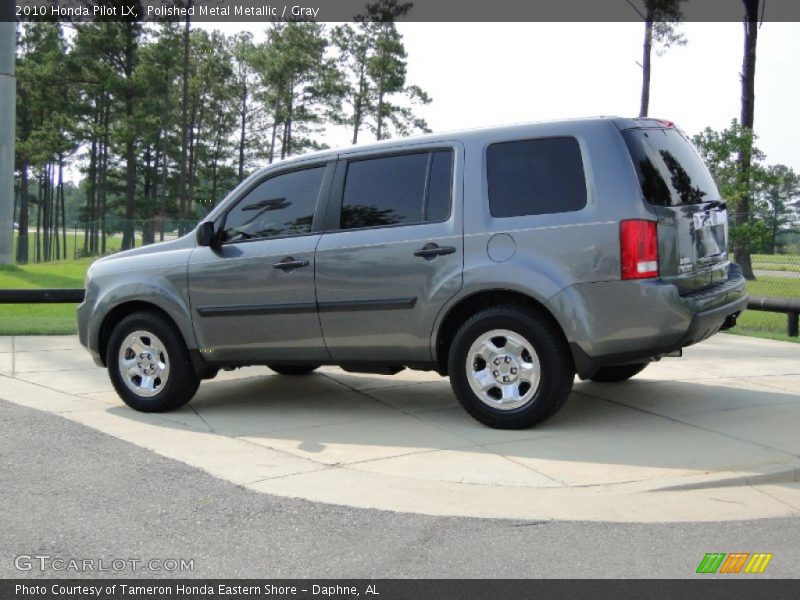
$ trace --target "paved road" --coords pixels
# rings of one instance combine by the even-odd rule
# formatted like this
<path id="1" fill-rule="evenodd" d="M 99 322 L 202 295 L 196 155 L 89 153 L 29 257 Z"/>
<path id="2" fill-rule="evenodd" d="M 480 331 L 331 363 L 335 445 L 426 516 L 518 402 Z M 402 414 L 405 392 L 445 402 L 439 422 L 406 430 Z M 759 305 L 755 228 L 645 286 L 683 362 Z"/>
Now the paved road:
<path id="1" fill-rule="evenodd" d="M 741 522 L 664 524 L 627 524 L 490 520 L 412 515 L 325 505 L 253 492 L 61 417 L 0 401 L 0 577 L 24 576 L 14 568 L 14 557 L 21 554 L 43 554 L 64 558 L 122 559 L 179 558 L 194 559 L 194 570 L 183 575 L 197 577 L 691 577 L 705 551 L 765 551 L 776 555 L 763 576 L 798 577 L 800 549 L 799 518 Z M 28 576 L 72 576 L 76 574 L 33 571 Z M 143 574 L 123 571 L 124 576 Z"/>

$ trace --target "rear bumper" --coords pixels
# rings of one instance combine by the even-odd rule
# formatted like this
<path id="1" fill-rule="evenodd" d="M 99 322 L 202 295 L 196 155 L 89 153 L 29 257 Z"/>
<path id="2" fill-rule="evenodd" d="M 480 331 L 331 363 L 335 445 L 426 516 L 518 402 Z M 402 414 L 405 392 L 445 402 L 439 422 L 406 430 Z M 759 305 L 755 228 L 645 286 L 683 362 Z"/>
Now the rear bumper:
<path id="1" fill-rule="evenodd" d="M 658 280 L 603 282 L 574 286 L 556 296 L 550 303 L 554 314 L 562 315 L 561 322 L 570 345 L 577 372 L 582 378 L 591 377 L 598 369 L 608 366 L 650 361 L 706 339 L 727 325 L 746 308 L 747 298 L 744 279 L 738 266 L 731 263 L 727 280 L 697 293 L 681 296 L 676 287 Z"/>

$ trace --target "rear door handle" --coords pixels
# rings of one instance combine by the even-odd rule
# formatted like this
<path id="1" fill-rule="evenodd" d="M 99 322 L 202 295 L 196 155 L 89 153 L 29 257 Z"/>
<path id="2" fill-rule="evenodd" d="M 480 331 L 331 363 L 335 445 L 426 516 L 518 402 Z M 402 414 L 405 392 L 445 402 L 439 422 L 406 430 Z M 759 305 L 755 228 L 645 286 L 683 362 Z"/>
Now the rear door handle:
<path id="1" fill-rule="evenodd" d="M 296 260 L 291 257 L 287 257 L 279 262 L 273 264 L 273 268 L 282 270 L 287 271 L 308 266 L 311 263 L 307 260 Z"/>
<path id="2" fill-rule="evenodd" d="M 422 248 L 415 251 L 414 254 L 415 257 L 421 257 L 427 260 L 432 260 L 438 256 L 452 254 L 456 252 L 456 248 L 452 246 L 439 246 L 434 243 L 427 243 Z"/>

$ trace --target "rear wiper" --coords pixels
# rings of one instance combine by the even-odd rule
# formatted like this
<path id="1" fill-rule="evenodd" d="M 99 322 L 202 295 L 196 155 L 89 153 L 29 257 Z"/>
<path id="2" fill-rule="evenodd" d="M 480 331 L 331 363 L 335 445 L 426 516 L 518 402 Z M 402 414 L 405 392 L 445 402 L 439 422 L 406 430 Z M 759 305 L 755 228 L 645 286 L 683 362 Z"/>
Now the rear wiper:
<path id="1" fill-rule="evenodd" d="M 711 201 L 706 205 L 704 207 L 705 210 L 709 210 L 711 209 L 718 208 L 722 210 L 725 210 L 727 205 L 725 202 L 717 200 L 718 201 Z"/>

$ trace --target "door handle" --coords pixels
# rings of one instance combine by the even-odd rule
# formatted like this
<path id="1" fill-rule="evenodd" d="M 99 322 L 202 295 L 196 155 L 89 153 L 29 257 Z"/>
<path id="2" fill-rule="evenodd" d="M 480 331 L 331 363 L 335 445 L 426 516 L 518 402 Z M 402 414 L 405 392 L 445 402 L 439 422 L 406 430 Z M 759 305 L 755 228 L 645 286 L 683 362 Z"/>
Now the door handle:
<path id="1" fill-rule="evenodd" d="M 273 264 L 273 268 L 282 270 L 287 271 L 308 266 L 311 263 L 307 260 L 296 260 L 291 257 L 287 257 L 282 260 L 278 262 Z"/>
<path id="2" fill-rule="evenodd" d="M 441 247 L 434 243 L 427 243 L 422 248 L 415 251 L 414 254 L 415 257 L 421 257 L 427 260 L 432 260 L 438 256 L 446 255 L 455 253 L 456 248 L 452 246 L 441 246 Z"/>

